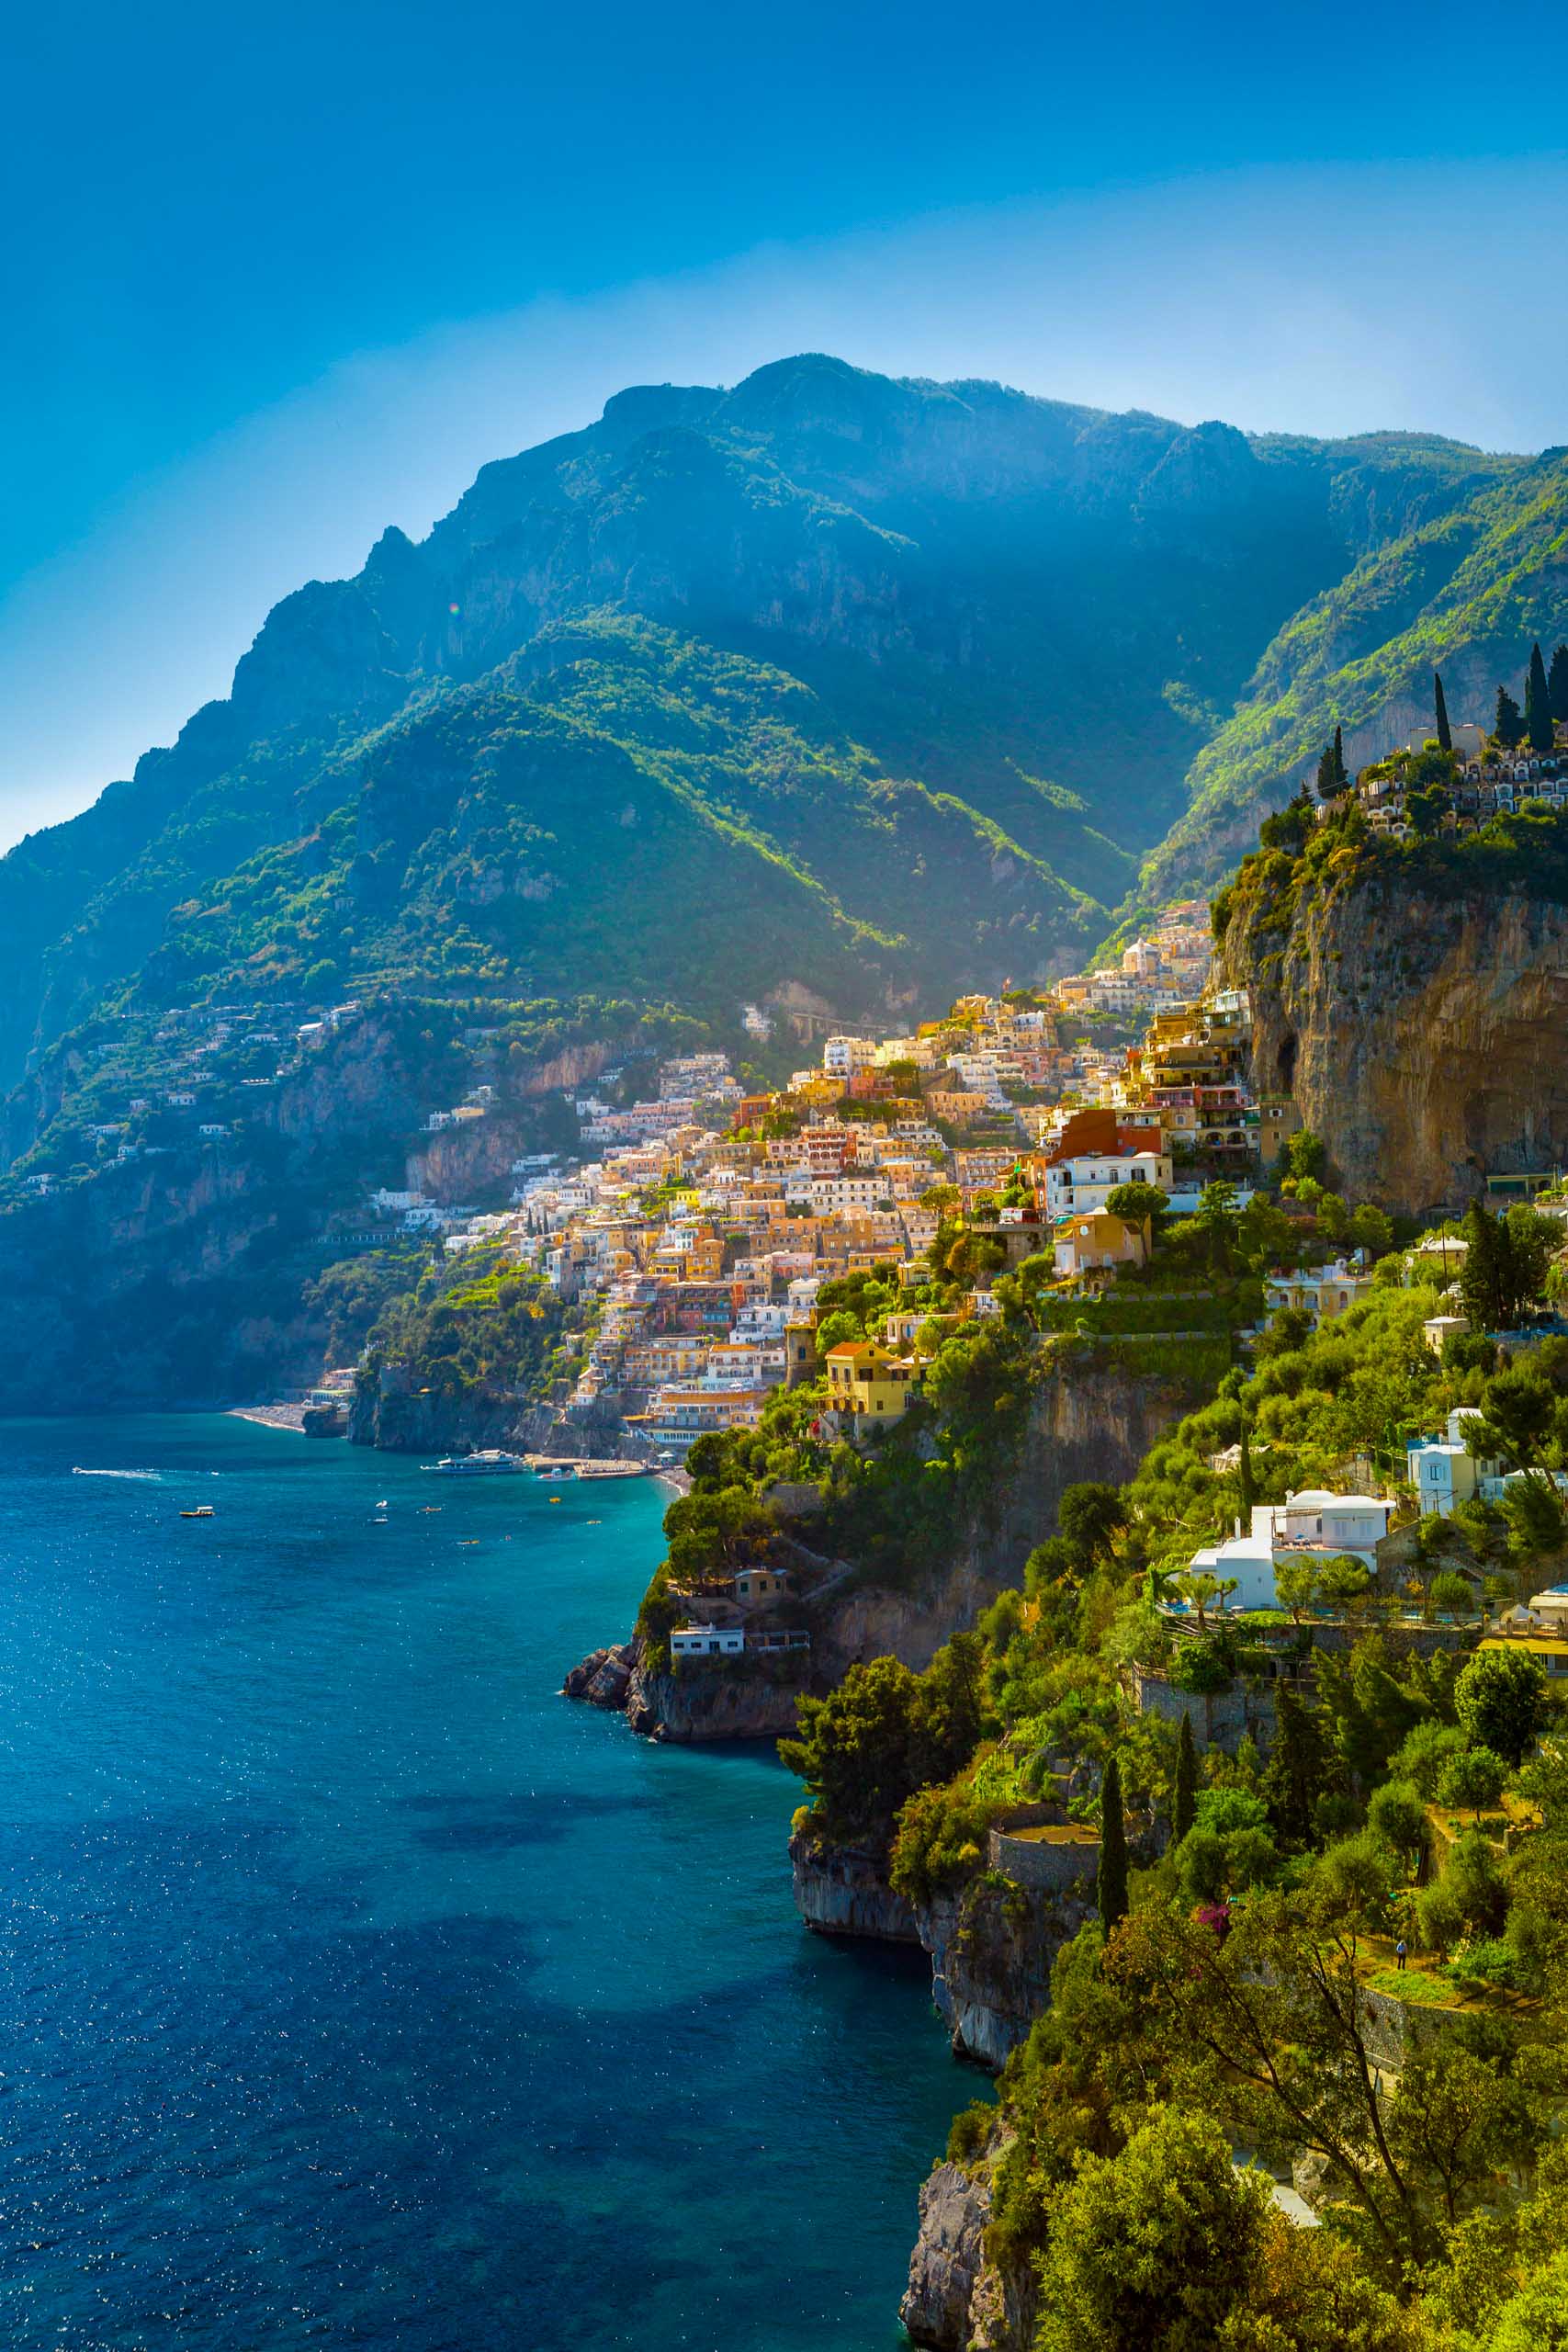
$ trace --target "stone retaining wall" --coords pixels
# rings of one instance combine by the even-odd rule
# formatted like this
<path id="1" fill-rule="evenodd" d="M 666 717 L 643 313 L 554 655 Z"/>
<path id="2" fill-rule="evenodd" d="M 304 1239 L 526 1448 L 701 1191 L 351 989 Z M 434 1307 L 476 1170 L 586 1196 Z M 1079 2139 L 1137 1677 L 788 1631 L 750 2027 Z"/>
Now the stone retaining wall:
<path id="1" fill-rule="evenodd" d="M 1062 1890 L 1076 1884 L 1098 1871 L 1100 1841 L 1051 1842 L 1022 1838 L 994 1828 L 988 1833 L 988 1867 L 1000 1871 L 1017 1884 L 1041 1891 Z"/>

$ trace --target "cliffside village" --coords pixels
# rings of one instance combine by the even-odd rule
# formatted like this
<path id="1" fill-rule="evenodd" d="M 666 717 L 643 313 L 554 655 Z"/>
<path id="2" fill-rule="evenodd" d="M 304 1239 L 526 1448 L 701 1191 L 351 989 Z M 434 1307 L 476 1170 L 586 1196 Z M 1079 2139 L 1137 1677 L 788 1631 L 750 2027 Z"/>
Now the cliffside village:
<path id="1" fill-rule="evenodd" d="M 512 1209 L 479 1216 L 449 1212 L 415 1194 L 380 1191 L 370 1208 L 414 1231 L 442 1231 L 449 1253 L 500 1240 L 567 1298 L 591 1305 L 596 1325 L 567 1416 L 622 1437 L 649 1460 L 676 1463 L 700 1433 L 757 1423 L 771 1389 L 818 1374 L 814 1306 L 825 1281 L 861 1270 L 892 1265 L 911 1292 L 929 1278 L 927 1253 L 944 1210 L 995 1227 L 1010 1260 L 1050 1248 L 1064 1279 L 1089 1281 L 1138 1254 L 1140 1236 L 1104 1207 L 1118 1183 L 1156 1182 L 1179 1209 L 1195 1204 L 1201 1177 L 1218 1165 L 1241 1179 L 1272 1140 L 1269 1114 L 1253 1103 L 1243 1075 L 1248 1040 L 1245 1005 L 1234 998 L 1197 1001 L 1210 964 L 1208 938 L 1183 908 L 1108 968 L 1043 989 L 962 1000 L 945 1019 L 900 1035 L 832 1034 L 778 1091 L 747 1094 L 720 1053 L 664 1060 L 647 1096 L 617 1109 L 605 1097 L 626 1091 L 622 1069 L 570 1100 L 592 1160 L 519 1159 Z M 828 1351 L 832 1420 L 861 1435 L 901 1418 L 920 1384 L 914 1311 L 874 1346 Z M 1144 1044 L 1111 1053 L 1060 1042 L 1065 1015 L 1087 1005 L 1150 1022 Z M 968 1299 L 975 1315 L 994 1311 L 987 1286 Z"/>

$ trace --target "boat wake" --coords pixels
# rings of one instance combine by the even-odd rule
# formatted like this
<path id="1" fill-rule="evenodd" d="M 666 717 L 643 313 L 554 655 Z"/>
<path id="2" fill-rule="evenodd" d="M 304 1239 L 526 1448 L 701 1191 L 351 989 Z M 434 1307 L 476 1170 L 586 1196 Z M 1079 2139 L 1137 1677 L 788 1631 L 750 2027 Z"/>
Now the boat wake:
<path id="1" fill-rule="evenodd" d="M 153 1469 L 128 1468 L 102 1468 L 73 1465 L 72 1476 L 159 1483 L 162 1479 L 162 1473 Z"/>

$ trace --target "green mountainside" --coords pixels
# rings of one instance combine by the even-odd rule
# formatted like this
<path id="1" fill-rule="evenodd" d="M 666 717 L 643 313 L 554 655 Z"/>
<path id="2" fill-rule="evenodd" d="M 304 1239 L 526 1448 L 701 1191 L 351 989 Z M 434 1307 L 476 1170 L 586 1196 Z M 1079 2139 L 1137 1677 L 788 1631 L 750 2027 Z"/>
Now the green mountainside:
<path id="1" fill-rule="evenodd" d="M 793 978 L 852 1013 L 976 980 L 1071 967 L 1188 807 L 1190 771 L 1296 616 L 1411 534 L 1455 527 L 1477 499 L 1511 497 L 1522 464 L 1412 435 L 1326 444 L 1039 401 L 989 384 L 897 382 L 810 356 L 766 367 L 731 390 L 649 386 L 617 396 L 596 425 L 488 468 L 422 547 L 389 530 L 354 581 L 310 584 L 274 610 L 232 684 L 82 817 L 30 838 L 0 862 L 0 922 L 11 948 L 0 990 L 0 1083 L 129 985 L 168 1001 L 246 979 L 320 990 L 431 967 L 569 984 L 615 961 L 630 987 L 708 1006 Z"/>
<path id="2" fill-rule="evenodd" d="M 0 1281 L 17 1406 L 254 1390 L 276 1365 L 317 1363 L 333 1311 L 319 1289 L 374 1189 L 415 1177 L 450 1200 L 504 1202 L 512 1156 L 550 1141 L 544 1105 L 658 1030 L 750 1053 L 742 1008 L 772 1001 L 804 1021 L 919 1018 L 964 989 L 1069 971 L 1144 908 L 1220 879 L 1252 839 L 1259 806 L 1287 798 L 1336 721 L 1356 758 L 1424 718 L 1431 663 L 1440 658 L 1455 718 L 1474 715 L 1532 640 L 1568 636 L 1564 453 L 1496 458 L 1427 435 L 1378 433 L 1333 443 L 1040 401 L 989 383 L 897 381 L 809 355 L 765 367 L 731 390 L 643 386 L 613 398 L 596 424 L 488 467 L 422 545 L 389 529 L 353 580 L 310 583 L 275 608 L 219 700 L 79 817 L 20 842 L 0 863 Z M 493 1080 L 495 1109 L 464 1155 L 430 1145 L 429 1115 Z M 316 1017 L 350 999 L 366 1008 L 360 1028 L 307 1045 Z"/>
<path id="3" fill-rule="evenodd" d="M 1554 450 L 1476 492 L 1458 508 L 1366 555 L 1344 579 L 1309 602 L 1270 641 L 1234 715 L 1198 754 L 1190 773 L 1191 807 L 1144 866 L 1139 894 L 1153 904 L 1184 888 L 1217 885 L 1249 846 L 1258 818 L 1308 771 L 1336 724 L 1343 726 L 1352 766 L 1366 762 L 1414 727 L 1432 724 L 1432 672 L 1442 670 L 1451 718 L 1491 725 L 1498 681 L 1518 689 L 1523 656 L 1533 640 L 1551 647 L 1568 629 L 1568 451 Z"/>

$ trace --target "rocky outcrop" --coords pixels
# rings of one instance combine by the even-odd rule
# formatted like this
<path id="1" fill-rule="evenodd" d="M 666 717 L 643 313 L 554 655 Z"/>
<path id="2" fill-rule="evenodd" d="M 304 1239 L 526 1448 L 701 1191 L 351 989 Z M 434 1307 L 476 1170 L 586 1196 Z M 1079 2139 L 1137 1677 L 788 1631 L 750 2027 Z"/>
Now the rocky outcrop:
<path id="1" fill-rule="evenodd" d="M 1038 2313 L 1038 2285 L 1028 2257 L 1008 2259 L 987 2248 L 995 2172 L 1011 2140 L 1005 2125 L 998 2120 L 984 2150 L 972 2164 L 949 2160 L 935 2166 L 919 2190 L 919 2228 L 899 2315 L 912 2342 L 933 2352 L 1031 2352 Z"/>
<path id="2" fill-rule="evenodd" d="M 681 1745 L 741 1739 L 774 1739 L 793 1734 L 796 1727 L 795 1699 L 803 1685 L 790 1670 L 789 1660 L 749 1660 L 728 1671 L 716 1661 L 702 1661 L 677 1673 L 670 1669 L 648 1670 L 639 1663 L 631 1677 L 625 1702 L 631 1728 L 653 1738 Z"/>
<path id="3" fill-rule="evenodd" d="M 1486 1173 L 1556 1168 L 1568 1155 L 1568 1065 L 1561 1049 L 1568 1007 L 1568 906 L 1506 890 L 1414 894 L 1405 880 L 1396 889 L 1373 854 L 1329 890 L 1295 900 L 1282 865 L 1265 859 L 1238 887 L 1223 948 L 1226 979 L 1249 990 L 1253 1013 L 1253 1083 L 1260 1092 L 1292 1094 L 1304 1125 L 1322 1136 L 1347 1191 L 1414 1214 L 1459 1205 L 1480 1191 Z"/>
<path id="4" fill-rule="evenodd" d="M 805 1926 L 823 1934 L 866 1938 L 874 1940 L 915 1943 L 921 1941 L 920 1924 L 914 1908 L 887 1882 L 885 1857 L 815 1838 L 808 1830 L 792 1835 L 789 1847 L 795 1905 Z"/>
<path id="5" fill-rule="evenodd" d="M 998 2071 L 1050 2002 L 1050 1973 L 1058 1952 L 1093 1914 L 1092 1892 L 1041 1892 L 987 1878 L 919 1904 L 911 1903 L 891 1887 L 886 1856 L 822 1838 L 807 1827 L 794 1834 L 789 1844 L 795 1906 L 804 1925 L 819 1933 L 919 1944 L 931 1960 L 933 2005 L 947 2029 L 954 2055 Z"/>
<path id="6" fill-rule="evenodd" d="M 1059 1951 L 1094 1914 L 1093 1894 L 1059 1894 L 998 1884 L 988 1879 L 973 1883 L 959 1897 L 941 1897 L 917 1912 L 919 1939 L 931 1958 L 933 2001 L 949 2031 L 954 2055 L 998 2070 L 1027 2038 L 1032 2022 L 1049 2006 L 1051 1970 Z"/>
<path id="7" fill-rule="evenodd" d="M 909 2282 L 900 2305 L 900 2318 L 913 2343 L 937 2352 L 965 2352 L 970 2343 L 970 2310 L 983 2265 L 982 2236 L 989 2213 L 989 2176 L 949 2161 L 937 2165 L 920 2188 L 919 2199 L 919 2228 L 910 2265 Z"/>
<path id="8" fill-rule="evenodd" d="M 629 1644 L 616 1648 L 597 1649 L 567 1674 L 563 1686 L 563 1694 L 614 1712 L 625 1710 L 635 1661 L 635 1646 Z"/>

